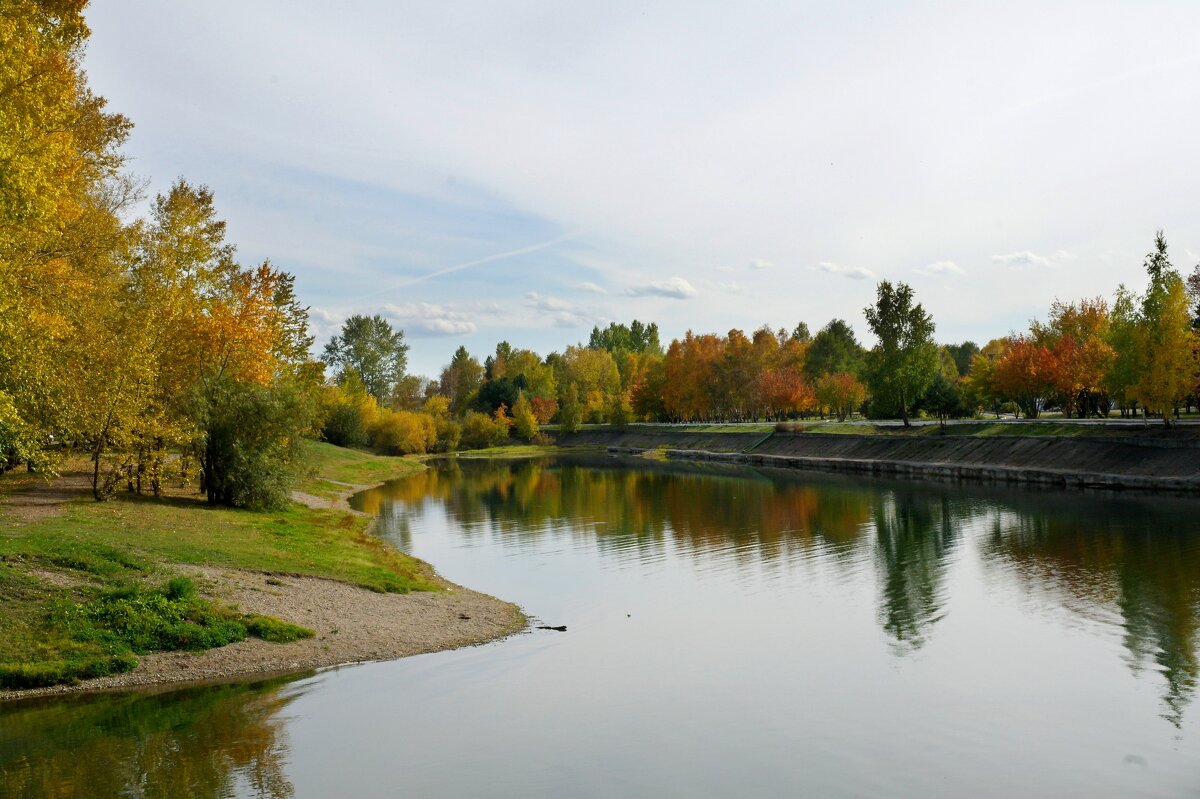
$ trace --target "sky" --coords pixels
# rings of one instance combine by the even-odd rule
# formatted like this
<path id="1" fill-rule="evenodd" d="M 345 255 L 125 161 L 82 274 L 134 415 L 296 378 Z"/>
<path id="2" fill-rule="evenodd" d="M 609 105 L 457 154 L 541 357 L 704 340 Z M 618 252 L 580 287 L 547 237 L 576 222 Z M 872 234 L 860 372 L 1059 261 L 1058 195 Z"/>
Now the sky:
<path id="1" fill-rule="evenodd" d="M 1144 286 L 1143 258 L 1162 228 L 1175 266 L 1189 272 L 1200 257 L 1200 3 L 622 2 L 326 2 L 95 0 L 86 15 L 93 33 L 84 63 L 93 89 L 136 123 L 125 153 L 153 195 L 180 177 L 210 187 L 243 263 L 271 262 L 293 274 L 321 345 L 349 314 L 382 314 L 407 334 L 410 372 L 434 377 L 461 344 L 482 359 L 500 339 L 544 354 L 587 339 L 592 326 L 637 319 L 658 322 L 664 342 L 685 333 L 809 325 L 814 332 L 834 317 L 846 319 L 864 342 L 872 342 L 862 313 L 880 280 L 907 281 L 936 322 L 938 341 L 989 340 L 1044 317 L 1052 300 L 1112 295 L 1118 285 Z"/>

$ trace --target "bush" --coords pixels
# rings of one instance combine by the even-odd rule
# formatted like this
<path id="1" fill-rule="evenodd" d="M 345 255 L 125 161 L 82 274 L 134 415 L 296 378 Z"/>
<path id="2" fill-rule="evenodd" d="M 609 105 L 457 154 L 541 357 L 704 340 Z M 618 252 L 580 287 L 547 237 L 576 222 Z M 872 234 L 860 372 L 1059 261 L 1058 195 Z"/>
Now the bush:
<path id="1" fill-rule="evenodd" d="M 268 386 L 226 380 L 207 389 L 204 396 L 196 397 L 196 407 L 205 435 L 202 465 L 202 487 L 210 503 L 259 509 L 283 508 L 290 502 L 290 490 L 300 459 L 299 447 L 301 436 L 310 431 L 317 403 L 309 385 L 290 379 L 281 379 Z"/>
<path id="2" fill-rule="evenodd" d="M 349 447 L 361 447 L 366 445 L 368 438 L 366 419 L 360 407 L 350 403 L 338 403 L 326 409 L 327 414 L 321 433 L 323 440 L 336 446 Z"/>
<path id="3" fill-rule="evenodd" d="M 461 437 L 462 429 L 458 422 L 452 419 L 439 417 L 435 419 L 436 438 L 431 451 L 441 453 L 454 451 L 458 448 Z"/>
<path id="4" fill-rule="evenodd" d="M 371 442 L 373 447 L 384 454 L 397 455 L 424 453 L 434 446 L 437 438 L 437 431 L 434 418 L 426 414 L 407 411 L 398 411 L 384 414 L 371 430 Z"/>
<path id="5" fill-rule="evenodd" d="M 461 448 L 466 449 L 480 449 L 499 445 L 507 439 L 508 433 L 508 426 L 484 414 L 473 411 L 469 411 L 463 421 L 461 436 Z"/>

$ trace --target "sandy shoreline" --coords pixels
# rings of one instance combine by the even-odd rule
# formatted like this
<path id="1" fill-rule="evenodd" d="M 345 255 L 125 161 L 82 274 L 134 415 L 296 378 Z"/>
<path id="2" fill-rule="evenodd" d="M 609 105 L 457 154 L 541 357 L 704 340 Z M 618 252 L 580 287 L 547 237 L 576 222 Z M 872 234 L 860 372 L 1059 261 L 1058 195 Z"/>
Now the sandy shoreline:
<path id="1" fill-rule="evenodd" d="M 440 580 L 446 591 L 384 594 L 334 580 L 199 566 L 177 566 L 176 571 L 194 578 L 205 596 L 235 606 L 243 612 L 270 615 L 315 630 L 315 637 L 282 645 L 253 639 L 202 652 L 165 652 L 139 656 L 139 665 L 130 672 L 69 685 L 14 691 L 0 691 L 0 700 L 240 678 L 262 675 L 306 672 L 325 667 L 408 656 L 489 642 L 523 630 L 527 622 L 517 605 Z M 343 496 L 331 500 L 299 495 L 299 501 L 350 510 L 344 499 L 362 486 L 348 486 Z"/>

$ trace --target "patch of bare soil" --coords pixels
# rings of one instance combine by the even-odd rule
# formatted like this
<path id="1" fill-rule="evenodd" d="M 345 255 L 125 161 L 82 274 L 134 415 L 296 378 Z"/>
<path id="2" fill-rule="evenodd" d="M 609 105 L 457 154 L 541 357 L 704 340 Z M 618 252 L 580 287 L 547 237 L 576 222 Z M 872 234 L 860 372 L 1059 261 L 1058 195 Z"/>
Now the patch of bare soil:
<path id="1" fill-rule="evenodd" d="M 16 491 L 0 494 L 0 513 L 6 520 L 20 524 L 37 521 L 62 514 L 70 503 L 91 499 L 91 482 L 88 474 L 80 471 L 69 471 L 49 481 L 39 478 L 28 480 L 27 484 Z"/>

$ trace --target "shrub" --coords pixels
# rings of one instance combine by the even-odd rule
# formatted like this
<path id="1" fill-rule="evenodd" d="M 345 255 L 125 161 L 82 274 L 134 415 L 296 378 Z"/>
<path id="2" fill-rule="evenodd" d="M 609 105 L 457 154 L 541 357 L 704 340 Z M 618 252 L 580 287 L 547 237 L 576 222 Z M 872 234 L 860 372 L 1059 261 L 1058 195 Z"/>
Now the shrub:
<path id="1" fill-rule="evenodd" d="M 371 442 L 373 447 L 382 453 L 394 455 L 425 453 L 436 443 L 437 431 L 434 418 L 426 414 L 407 411 L 398 411 L 384 414 L 371 430 Z"/>
<path id="2" fill-rule="evenodd" d="M 322 440 L 341 447 L 361 447 L 366 445 L 368 438 L 366 420 L 362 411 L 358 406 L 348 403 L 338 403 L 326 409 L 327 414 L 322 430 Z"/>
<path id="3" fill-rule="evenodd" d="M 461 425 L 453 419 L 440 417 L 435 419 L 436 438 L 431 451 L 440 453 L 453 451 L 457 449 L 460 442 L 462 430 Z"/>
<path id="4" fill-rule="evenodd" d="M 484 414 L 473 411 L 469 411 L 464 418 L 461 435 L 461 445 L 463 449 L 480 449 L 501 444 L 507 438 L 508 432 L 507 425 L 499 422 Z"/>
<path id="5" fill-rule="evenodd" d="M 251 635 L 273 643 L 285 643 L 313 637 L 315 633 L 310 629 L 271 617 L 258 615 L 252 615 L 245 618 L 246 628 Z"/>

